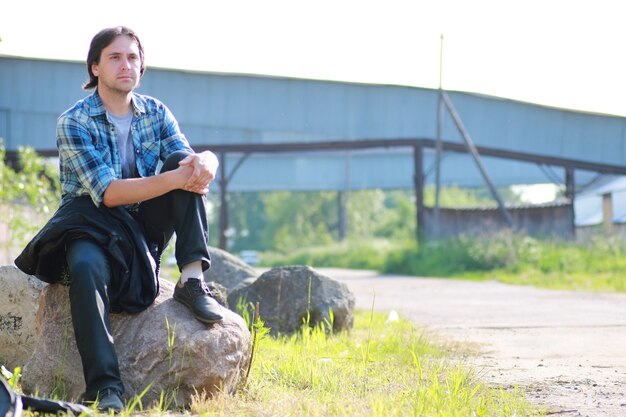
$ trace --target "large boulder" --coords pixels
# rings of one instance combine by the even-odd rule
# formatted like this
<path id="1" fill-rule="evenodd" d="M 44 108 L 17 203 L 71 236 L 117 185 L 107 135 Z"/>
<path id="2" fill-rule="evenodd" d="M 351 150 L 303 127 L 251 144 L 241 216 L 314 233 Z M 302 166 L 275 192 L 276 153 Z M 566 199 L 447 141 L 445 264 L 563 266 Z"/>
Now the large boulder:
<path id="1" fill-rule="evenodd" d="M 354 321 L 354 313 L 355 298 L 346 285 L 320 273 L 307 266 L 289 266 L 274 268 L 266 272 L 250 285 L 235 290 L 228 297 L 228 302 L 232 306 L 243 300 L 255 306 L 258 301 L 260 317 L 273 335 L 294 333 L 306 322 L 312 327 L 322 325 L 335 332 L 350 329 Z"/>
<path id="2" fill-rule="evenodd" d="M 209 251 L 211 259 L 211 268 L 205 271 L 204 278 L 206 282 L 217 282 L 226 288 L 227 293 L 231 293 L 234 290 L 250 284 L 255 280 L 258 275 L 255 269 L 250 266 L 237 257 L 223 250 L 210 246 Z"/>
<path id="3" fill-rule="evenodd" d="M 38 306 L 38 299 L 45 284 L 39 280 L 22 272 L 13 265 L 0 266 L 0 362 L 10 369 L 24 365 L 34 350 L 36 342 L 35 329 L 35 317 Z"/>
<path id="4" fill-rule="evenodd" d="M 203 324 L 194 319 L 188 309 L 171 298 L 174 284 L 161 280 L 160 295 L 152 306 L 138 314 L 111 314 L 110 319 L 127 398 L 139 394 L 150 385 L 142 400 L 143 405 L 147 406 L 159 400 L 162 392 L 167 405 L 189 406 L 194 394 L 204 392 L 210 396 L 218 392 L 234 392 L 249 364 L 251 335 L 242 318 L 229 310 L 224 310 L 225 315 L 222 322 L 211 325 Z M 43 290 L 36 318 L 36 324 L 39 341 L 23 372 L 23 387 L 26 392 L 57 396 L 70 400 L 78 400 L 85 388 L 80 358 L 75 343 L 69 307 L 68 288 L 54 283 Z"/>

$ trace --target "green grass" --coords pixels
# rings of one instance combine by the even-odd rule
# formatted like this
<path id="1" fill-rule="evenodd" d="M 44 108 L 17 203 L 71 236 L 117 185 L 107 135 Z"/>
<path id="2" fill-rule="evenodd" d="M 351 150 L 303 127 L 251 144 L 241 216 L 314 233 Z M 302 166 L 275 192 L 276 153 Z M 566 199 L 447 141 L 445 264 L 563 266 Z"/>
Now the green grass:
<path id="1" fill-rule="evenodd" d="M 389 252 L 396 246 L 385 240 L 375 240 L 353 241 L 352 240 L 334 244 L 297 249 L 287 254 L 265 252 L 260 256 L 264 266 L 299 265 L 324 266 L 343 267 L 347 268 L 381 270 L 384 266 Z"/>
<path id="2" fill-rule="evenodd" d="M 584 243 L 538 239 L 507 231 L 476 237 L 463 236 L 445 241 L 424 241 L 420 246 L 413 242 L 395 243 L 381 241 L 369 242 L 346 242 L 325 247 L 303 248 L 289 255 L 264 254 L 263 259 L 270 265 L 306 264 L 316 267 L 343 267 L 361 269 L 372 269 L 385 273 L 433 277 L 452 277 L 478 280 L 493 279 L 513 284 L 532 285 L 544 288 L 626 292 L 626 240 L 619 236 L 598 236 Z"/>
<path id="3" fill-rule="evenodd" d="M 541 240 L 506 232 L 480 238 L 473 238 L 462 237 L 451 241 L 435 243 L 421 247 L 411 246 L 401 248 L 388 257 L 383 272 L 400 273 L 421 276 L 455 277 L 481 280 L 486 279 L 493 279 L 512 284 L 532 285 L 545 288 L 596 291 L 626 291 L 626 241 L 620 237 L 597 237 L 583 244 L 578 243 L 552 240 Z"/>
<path id="4" fill-rule="evenodd" d="M 225 396 L 209 399 L 199 396 L 195 400 L 190 412 L 204 416 L 471 416 L 517 416 L 540 415 L 540 411 L 528 404 L 520 391 L 508 391 L 489 388 L 475 378 L 474 373 L 448 353 L 432 345 L 410 324 L 404 321 L 386 323 L 384 315 L 359 312 L 356 316 L 354 329 L 348 333 L 327 335 L 322 328 L 306 329 L 292 337 L 265 338 L 260 341 L 248 383 L 233 397 Z"/>

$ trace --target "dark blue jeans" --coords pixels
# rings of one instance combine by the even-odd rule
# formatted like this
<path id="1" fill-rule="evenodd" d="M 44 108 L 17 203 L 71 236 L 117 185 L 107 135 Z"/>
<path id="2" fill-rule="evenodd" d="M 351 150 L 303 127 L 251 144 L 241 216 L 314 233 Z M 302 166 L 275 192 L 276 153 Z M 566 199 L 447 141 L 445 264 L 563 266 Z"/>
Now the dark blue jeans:
<path id="1" fill-rule="evenodd" d="M 109 303 L 107 293 L 107 288 L 111 281 L 111 271 L 107 255 L 96 243 L 87 238 L 79 238 L 68 242 L 66 256 L 70 278 L 70 298 L 72 319 L 77 345 L 81 357 L 86 387 L 85 400 L 94 400 L 99 392 L 107 388 L 114 389 L 121 394 L 125 391 L 120 376 L 119 365 L 109 322 Z M 150 245 L 158 247 L 158 253 L 165 249 L 175 232 L 177 234 L 175 254 L 179 268 L 192 261 L 202 261 L 204 269 L 208 269 L 210 261 L 208 250 L 208 227 L 206 213 L 206 197 L 179 189 L 161 196 L 141 203 L 135 216 L 142 226 L 145 235 Z M 176 169 L 179 161 L 189 154 L 183 152 L 175 152 L 165 162 L 161 172 Z"/>

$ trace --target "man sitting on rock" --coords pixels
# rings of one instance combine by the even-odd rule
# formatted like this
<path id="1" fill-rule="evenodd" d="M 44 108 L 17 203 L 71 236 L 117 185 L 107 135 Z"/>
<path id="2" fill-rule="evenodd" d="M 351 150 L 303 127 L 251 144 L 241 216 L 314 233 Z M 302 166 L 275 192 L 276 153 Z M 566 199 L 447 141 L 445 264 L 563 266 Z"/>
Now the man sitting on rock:
<path id="1" fill-rule="evenodd" d="M 218 167 L 218 160 L 212 152 L 194 153 L 172 114 L 160 101 L 134 92 L 145 70 L 144 51 L 138 36 L 125 26 L 101 30 L 92 40 L 87 59 L 88 81 L 83 88 L 96 90 L 62 114 L 56 123 L 62 197 L 60 207 L 52 218 L 27 246 L 15 262 L 21 270 L 50 283 L 66 278 L 69 286 L 72 319 L 78 350 L 81 356 L 86 386 L 85 401 L 98 401 L 98 409 L 121 411 L 124 388 L 109 323 L 109 312 L 139 312 L 153 303 L 159 291 L 158 278 L 160 257 L 172 236 L 176 233 L 175 257 L 182 274 L 174 292 L 174 298 L 189 307 L 195 318 L 208 324 L 222 320 L 221 308 L 204 284 L 202 272 L 210 267 L 205 195 Z"/>

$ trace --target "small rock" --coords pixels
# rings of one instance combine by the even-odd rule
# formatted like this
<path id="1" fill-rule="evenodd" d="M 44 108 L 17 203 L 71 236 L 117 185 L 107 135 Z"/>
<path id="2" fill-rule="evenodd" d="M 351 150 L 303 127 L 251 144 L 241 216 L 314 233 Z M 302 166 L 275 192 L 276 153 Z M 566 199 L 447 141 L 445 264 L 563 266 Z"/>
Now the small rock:
<path id="1" fill-rule="evenodd" d="M 300 329 L 305 322 L 312 327 L 320 325 L 326 326 L 327 330 L 338 331 L 349 329 L 353 326 L 355 298 L 346 285 L 320 273 L 307 266 L 292 266 L 275 268 L 262 274 L 255 282 L 232 292 L 228 297 L 229 305 L 237 305 L 238 301 L 244 299 L 253 305 L 259 303 L 260 317 L 270 329 L 272 335 L 292 333 Z M 332 329 L 328 328 L 332 322 Z"/>

